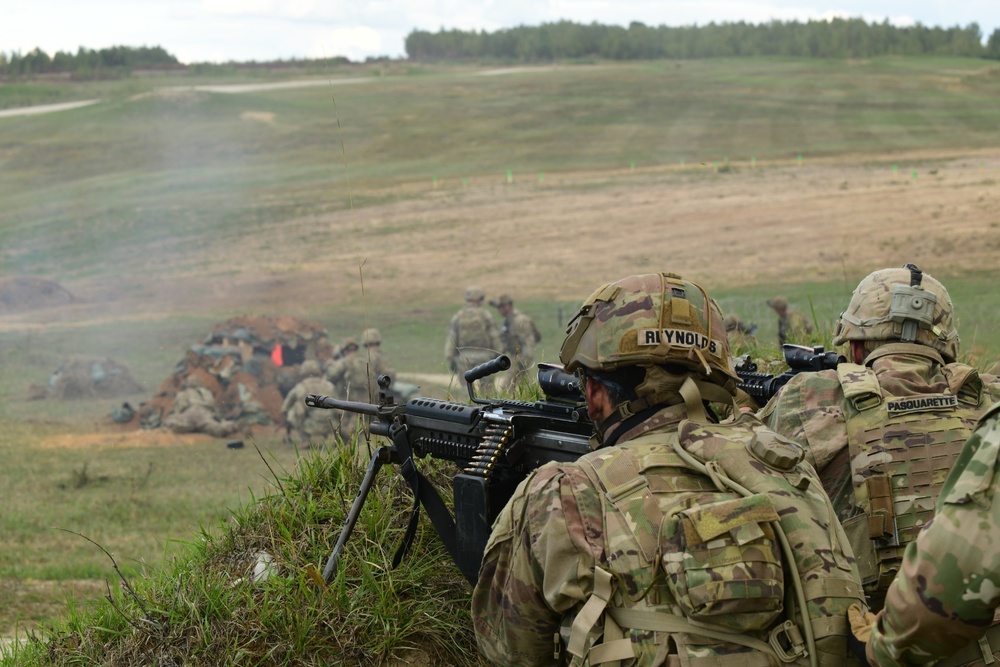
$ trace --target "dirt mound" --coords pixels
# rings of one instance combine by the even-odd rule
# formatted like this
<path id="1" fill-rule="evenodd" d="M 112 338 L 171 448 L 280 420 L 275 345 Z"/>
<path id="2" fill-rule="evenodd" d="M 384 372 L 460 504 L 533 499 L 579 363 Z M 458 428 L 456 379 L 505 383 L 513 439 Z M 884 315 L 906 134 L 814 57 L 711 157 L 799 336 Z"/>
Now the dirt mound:
<path id="1" fill-rule="evenodd" d="M 75 301 L 74 295 L 57 283 L 42 279 L 22 276 L 0 277 L 0 311 L 22 311 L 59 305 L 64 305 Z"/>
<path id="2" fill-rule="evenodd" d="M 27 391 L 32 398 L 76 399 L 97 398 L 108 398 L 136 394 L 145 391 L 145 387 L 135 380 L 126 366 L 111 358 L 74 358 L 61 363 L 51 376 L 46 388 L 32 387 Z"/>
<path id="3" fill-rule="evenodd" d="M 325 328 L 314 322 L 288 317 L 240 316 L 215 325 L 202 344 L 191 346 L 170 377 L 163 381 L 152 398 L 142 403 L 137 410 L 119 414 L 114 419 L 135 428 L 158 428 L 171 410 L 177 395 L 188 385 L 197 384 L 212 392 L 219 415 L 223 419 L 237 421 L 243 428 L 258 425 L 284 425 L 281 409 L 284 397 L 299 380 L 299 366 L 306 360 L 330 361 L 334 351 Z"/>

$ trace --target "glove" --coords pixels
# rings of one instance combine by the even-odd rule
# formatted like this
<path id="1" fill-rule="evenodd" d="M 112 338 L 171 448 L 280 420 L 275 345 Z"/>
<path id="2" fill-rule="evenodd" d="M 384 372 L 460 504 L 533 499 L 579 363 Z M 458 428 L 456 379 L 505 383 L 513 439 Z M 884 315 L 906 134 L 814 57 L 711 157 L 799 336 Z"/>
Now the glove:
<path id="1" fill-rule="evenodd" d="M 871 639 L 873 627 L 877 621 L 876 615 L 856 604 L 852 604 L 849 608 L 847 613 L 851 634 L 848 638 L 848 646 L 851 653 L 865 664 L 867 664 L 866 648 Z"/>

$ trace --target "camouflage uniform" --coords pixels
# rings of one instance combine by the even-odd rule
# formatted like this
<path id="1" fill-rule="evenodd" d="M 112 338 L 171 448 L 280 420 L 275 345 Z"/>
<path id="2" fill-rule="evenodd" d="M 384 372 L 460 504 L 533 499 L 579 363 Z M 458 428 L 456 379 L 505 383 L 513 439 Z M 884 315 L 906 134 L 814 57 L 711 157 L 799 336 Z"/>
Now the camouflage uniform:
<path id="1" fill-rule="evenodd" d="M 484 296 L 482 292 L 475 288 L 468 288 L 466 292 L 466 305 L 454 315 L 450 322 L 445 341 L 444 355 L 450 369 L 461 378 L 465 372 L 496 357 L 502 348 L 498 329 L 492 317 L 481 305 Z"/>
<path id="2" fill-rule="evenodd" d="M 500 329 L 500 335 L 503 353 L 511 359 L 513 364 L 510 371 L 509 384 L 515 384 L 520 382 L 527 376 L 527 371 L 534 366 L 534 347 L 541 339 L 541 335 L 532 319 L 514 308 L 512 298 L 508 295 L 504 294 L 490 304 L 498 309 L 503 319 Z"/>
<path id="3" fill-rule="evenodd" d="M 941 492 L 935 518 L 906 549 L 901 571 L 889 588 L 884 609 L 873 628 L 868 650 L 869 663 L 884 666 L 926 664 L 951 655 L 951 664 L 991 664 L 999 646 L 994 627 L 983 633 L 993 620 L 1000 601 L 1000 480 L 997 473 L 1000 462 L 1000 408 L 998 404 L 987 413 L 965 446 Z"/>
<path id="4" fill-rule="evenodd" d="M 203 432 L 216 437 L 226 437 L 236 432 L 240 428 L 236 422 L 220 419 L 217 413 L 214 396 L 207 388 L 199 386 L 190 386 L 177 394 L 170 412 L 163 422 L 165 427 L 177 433 Z"/>
<path id="5" fill-rule="evenodd" d="M 813 324 L 793 308 L 788 306 L 787 298 L 778 296 L 766 303 L 778 313 L 778 335 L 779 345 L 805 340 L 813 330 Z"/>
<path id="6" fill-rule="evenodd" d="M 332 396 L 335 390 L 334 385 L 322 376 L 322 370 L 316 361 L 302 363 L 302 374 L 306 376 L 287 394 L 283 402 L 282 411 L 285 421 L 288 438 L 301 444 L 320 443 L 329 440 L 336 431 L 339 424 L 339 411 L 308 408 L 304 402 L 306 395 L 313 394 Z"/>
<path id="7" fill-rule="evenodd" d="M 796 375 L 758 414 L 774 430 L 806 447 L 809 462 L 815 466 L 851 541 L 871 607 L 880 610 L 886 589 L 899 567 L 904 548 L 932 517 L 941 485 L 980 414 L 1000 397 L 1000 381 L 991 376 L 980 376 L 972 367 L 954 362 L 958 343 L 951 324 L 951 304 L 943 287 L 927 275 L 922 279 L 927 290 L 937 292 L 937 337 L 929 332 L 909 342 L 900 342 L 895 331 L 872 316 L 873 312 L 889 312 L 892 287 L 909 283 L 909 274 L 903 268 L 874 272 L 859 285 L 834 344 L 854 340 L 871 348 L 862 365 L 842 362 L 837 369 Z M 871 324 L 865 332 L 849 324 L 854 312 Z M 878 334 L 871 333 L 877 325 L 888 329 Z"/>
<path id="8" fill-rule="evenodd" d="M 848 665 L 846 610 L 851 603 L 863 604 L 860 581 L 828 499 L 797 445 L 779 438 L 749 414 L 723 424 L 713 424 L 702 400 L 732 403 L 735 384 L 719 308 L 697 286 L 670 274 L 630 277 L 597 290 L 571 324 L 560 356 L 568 371 L 586 369 L 588 408 L 595 417 L 591 384 L 602 372 L 641 367 L 643 378 L 633 399 L 623 401 L 596 420 L 599 448 L 571 463 L 550 463 L 536 470 L 520 485 L 494 525 L 472 600 L 474 626 L 480 651 L 493 663 L 503 665 L 595 664 L 748 667 L 780 664 L 775 645 L 796 665 L 809 665 L 806 644 L 819 665 Z M 785 606 L 785 586 L 800 592 L 799 601 Z M 666 293 L 666 303 L 650 305 Z"/>
<path id="9" fill-rule="evenodd" d="M 345 400 L 373 403 L 377 402 L 379 393 L 377 378 L 381 375 L 395 376 L 395 372 L 379 345 L 366 343 L 362 349 L 346 358 L 342 379 Z M 345 411 L 340 424 L 341 437 L 346 441 L 351 439 L 357 429 L 359 415 Z M 362 336 L 365 341 L 369 336 Z"/>

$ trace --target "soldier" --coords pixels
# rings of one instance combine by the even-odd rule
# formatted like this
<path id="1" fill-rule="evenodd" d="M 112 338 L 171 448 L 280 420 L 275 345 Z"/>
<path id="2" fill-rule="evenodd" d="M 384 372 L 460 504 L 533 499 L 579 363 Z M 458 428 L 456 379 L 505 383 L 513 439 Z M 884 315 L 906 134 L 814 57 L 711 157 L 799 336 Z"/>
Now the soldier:
<path id="1" fill-rule="evenodd" d="M 515 384 L 534 363 L 534 347 L 541 339 L 541 335 L 532 319 L 514 308 L 512 299 L 508 294 L 504 294 L 494 301 L 490 301 L 490 305 L 496 308 L 503 318 L 503 322 L 500 328 L 500 334 L 503 353 L 509 356 L 513 362 L 514 380 Z"/>
<path id="2" fill-rule="evenodd" d="M 346 358 L 342 379 L 345 400 L 373 403 L 377 401 L 379 390 L 376 379 L 383 374 L 394 376 L 395 372 L 390 365 L 386 356 L 381 351 L 381 335 L 377 329 L 369 328 L 362 333 L 362 349 Z M 345 441 L 350 440 L 357 428 L 358 415 L 347 411 L 341 419 L 340 432 Z"/>
<path id="3" fill-rule="evenodd" d="M 942 483 L 980 415 L 1000 396 L 1000 384 L 993 376 L 981 376 L 972 367 L 958 363 L 959 335 L 953 324 L 953 305 L 945 286 L 910 263 L 903 268 L 874 271 L 860 282 L 839 322 L 833 344 L 849 342 L 851 363 L 841 363 L 837 369 L 797 374 L 759 413 L 771 428 L 806 447 L 808 460 L 815 466 L 852 543 L 872 609 L 881 609 L 888 585 L 899 568 L 905 546 L 932 517 Z"/>
<path id="4" fill-rule="evenodd" d="M 740 320 L 739 316 L 734 313 L 730 313 L 724 317 L 724 324 L 731 347 L 738 345 L 756 345 L 755 334 L 758 327 L 754 324 L 746 325 Z"/>
<path id="5" fill-rule="evenodd" d="M 334 385 L 324 377 L 323 369 L 318 361 L 310 360 L 303 363 L 300 368 L 301 379 L 286 396 L 282 408 L 286 429 L 286 438 L 290 443 L 297 442 L 306 445 L 314 443 L 321 443 L 329 439 L 336 431 L 339 424 L 340 411 L 311 409 L 305 405 L 304 400 L 308 394 L 333 395 L 335 391 Z"/>
<path id="6" fill-rule="evenodd" d="M 876 618 L 856 610 L 851 619 L 857 637 L 868 642 L 867 655 L 870 665 L 886 666 L 928 664 L 970 665 L 995 664 L 1000 641 L 1000 628 L 990 625 L 1000 604 L 1000 482 L 996 472 L 1000 457 L 1000 407 L 998 403 L 986 413 L 967 443 L 941 491 L 935 519 L 907 546 L 901 570 L 889 588 L 884 609 Z"/>
<path id="7" fill-rule="evenodd" d="M 580 374 L 588 412 L 595 425 L 594 451 L 570 463 L 554 462 L 538 468 L 521 483 L 494 524 L 472 600 L 473 621 L 480 651 L 498 665 L 598 664 L 659 665 L 850 665 L 846 613 L 852 603 L 864 612 L 860 582 L 843 533 L 812 468 L 802 461 L 802 448 L 768 430 L 753 415 L 737 413 L 732 403 L 737 383 L 718 305 L 698 286 L 671 273 L 630 276 L 597 289 L 570 323 L 559 357 L 567 370 Z M 736 420 L 719 424 L 709 403 L 728 405 Z"/>
<path id="8" fill-rule="evenodd" d="M 469 287 L 465 292 L 465 306 L 454 315 L 450 322 L 446 337 L 444 355 L 451 371 L 461 379 L 465 372 L 496 357 L 500 353 L 501 343 L 498 329 L 491 315 L 482 307 L 485 295 L 479 288 Z M 483 383 L 491 384 L 486 378 Z"/>
<path id="9" fill-rule="evenodd" d="M 795 309 L 790 307 L 787 300 L 784 296 L 779 296 L 767 301 L 767 305 L 771 307 L 778 316 L 778 335 L 779 345 L 794 342 L 802 342 L 807 336 L 813 332 L 813 325 Z"/>
<path id="10" fill-rule="evenodd" d="M 335 387 L 335 396 L 340 399 L 345 400 L 347 393 L 344 379 L 348 369 L 348 361 L 359 351 L 359 346 L 357 340 L 349 337 L 344 340 L 339 352 L 331 361 L 327 366 L 325 373 L 326 377 Z"/>
<path id="11" fill-rule="evenodd" d="M 234 421 L 221 419 L 216 408 L 215 399 L 211 391 L 203 386 L 200 380 L 195 376 L 191 375 L 184 379 L 182 391 L 177 394 L 171 409 L 163 423 L 165 427 L 177 433 L 203 432 L 216 437 L 226 437 L 234 433 L 239 429 L 239 425 Z"/>

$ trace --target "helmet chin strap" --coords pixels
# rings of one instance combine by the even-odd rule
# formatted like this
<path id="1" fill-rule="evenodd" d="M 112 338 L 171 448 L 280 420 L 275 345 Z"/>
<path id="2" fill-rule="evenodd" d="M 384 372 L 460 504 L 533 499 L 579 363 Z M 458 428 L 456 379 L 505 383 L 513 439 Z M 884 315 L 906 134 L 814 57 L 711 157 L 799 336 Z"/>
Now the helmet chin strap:
<path id="1" fill-rule="evenodd" d="M 697 380 L 691 375 L 677 376 L 656 368 L 664 374 L 660 381 L 668 378 L 673 381 L 659 385 L 661 391 L 648 394 L 618 406 L 606 418 L 595 424 L 595 437 L 591 443 L 591 449 L 616 444 L 620 437 L 664 407 L 684 402 L 687 419 L 700 423 L 711 423 L 704 401 L 728 404 L 733 414 L 739 413 L 734 396 L 718 385 Z M 605 441 L 605 436 L 613 427 L 614 431 Z M 640 387 L 647 387 L 648 378 Z"/>

